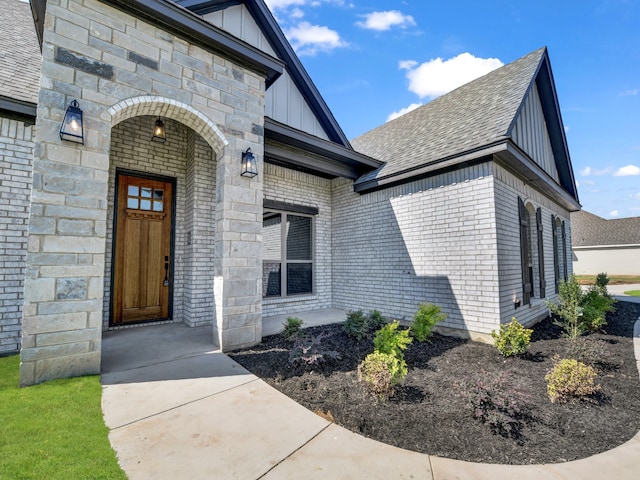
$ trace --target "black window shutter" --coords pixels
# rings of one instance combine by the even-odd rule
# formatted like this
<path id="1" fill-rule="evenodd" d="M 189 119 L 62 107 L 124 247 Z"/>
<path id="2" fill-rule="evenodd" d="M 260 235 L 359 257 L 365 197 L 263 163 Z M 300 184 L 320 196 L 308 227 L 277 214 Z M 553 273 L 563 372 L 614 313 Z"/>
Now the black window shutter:
<path id="1" fill-rule="evenodd" d="M 567 255 L 566 236 L 566 232 L 565 223 L 563 220 L 562 225 L 562 241 L 563 263 L 563 268 L 564 280 L 567 281 L 568 277 L 568 268 Z"/>
<path id="2" fill-rule="evenodd" d="M 536 209 L 537 236 L 538 252 L 539 267 L 540 287 L 540 298 L 544 298 L 546 295 L 546 286 L 544 258 L 543 231 L 542 215 L 541 208 Z"/>
<path id="3" fill-rule="evenodd" d="M 529 264 L 529 254 L 528 223 L 529 222 L 528 217 L 529 215 L 522 199 L 518 198 L 519 221 L 520 225 L 520 238 L 521 260 L 522 268 L 523 290 L 523 305 L 529 305 L 532 289 L 532 281 L 530 277 Z"/>
<path id="4" fill-rule="evenodd" d="M 558 233 L 555 216 L 552 215 L 551 217 L 553 237 L 553 243 L 554 265 L 555 289 L 555 293 L 559 293 L 560 271 L 559 265 L 558 244 Z"/>

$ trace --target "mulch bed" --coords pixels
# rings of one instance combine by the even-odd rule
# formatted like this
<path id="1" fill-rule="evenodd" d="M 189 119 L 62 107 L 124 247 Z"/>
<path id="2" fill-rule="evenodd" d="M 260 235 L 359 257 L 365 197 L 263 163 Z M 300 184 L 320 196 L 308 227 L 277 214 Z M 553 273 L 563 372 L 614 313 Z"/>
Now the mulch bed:
<path id="1" fill-rule="evenodd" d="M 544 377 L 553 365 L 552 356 L 565 356 L 569 340 L 563 337 L 560 329 L 549 318 L 535 326 L 529 353 L 522 357 L 502 357 L 493 346 L 435 334 L 429 343 L 412 343 L 404 354 L 410 371 L 393 397 L 384 402 L 366 391 L 357 378 L 357 366 L 374 347 L 371 339 L 358 341 L 345 334 L 340 324 L 303 329 L 303 334 L 327 336 L 321 341 L 325 349 L 339 351 L 340 360 L 330 359 L 315 367 L 289 363 L 289 351 L 294 344 L 280 335 L 266 337 L 260 345 L 232 353 L 233 359 L 283 393 L 314 412 L 330 412 L 336 423 L 357 433 L 394 446 L 437 456 L 477 462 L 511 464 L 535 464 L 563 462 L 582 458 L 614 448 L 632 438 L 640 429 L 640 382 L 633 350 L 633 324 L 640 316 L 640 304 L 619 302 L 615 313 L 608 316 L 604 331 L 586 337 L 592 347 L 598 350 L 598 361 L 594 364 L 602 390 L 590 398 L 563 404 L 552 404 L 547 395 Z M 497 432 L 474 416 L 474 411 L 468 400 L 469 388 L 479 379 L 494 379 L 501 375 L 508 383 L 502 390 L 522 393 L 526 398 L 526 408 L 516 432 Z"/>

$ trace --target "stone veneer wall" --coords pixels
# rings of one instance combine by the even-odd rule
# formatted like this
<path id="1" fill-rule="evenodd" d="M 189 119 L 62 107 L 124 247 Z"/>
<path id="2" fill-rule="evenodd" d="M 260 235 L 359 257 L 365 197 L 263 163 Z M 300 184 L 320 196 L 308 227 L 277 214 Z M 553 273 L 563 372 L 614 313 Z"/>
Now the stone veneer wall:
<path id="1" fill-rule="evenodd" d="M 0 355 L 7 353 L 18 353 L 21 342 L 21 323 L 26 254 L 30 196 L 32 181 L 33 143 L 34 127 L 23 122 L 7 118 L 0 118 Z"/>
<path id="2" fill-rule="evenodd" d="M 438 304 L 448 316 L 440 327 L 487 334 L 500 323 L 497 240 L 492 162 L 483 164 L 363 195 L 353 194 L 352 183 L 345 180 L 334 180 L 333 212 L 333 301 L 335 307 L 347 309 L 380 309 L 384 316 L 410 321 L 420 303 L 427 302 Z"/>
<path id="3" fill-rule="evenodd" d="M 176 198 L 173 286 L 173 320 L 187 323 L 191 326 L 213 324 L 215 309 L 213 299 L 213 255 L 215 232 L 215 166 L 212 150 L 200 136 L 183 124 L 170 120 L 165 121 L 167 140 L 164 144 L 150 142 L 150 135 L 155 121 L 154 117 L 142 116 L 129 119 L 115 126 L 112 132 L 110 173 L 107 218 L 107 232 L 103 329 L 109 328 L 111 275 L 113 247 L 113 232 L 116 174 L 117 169 L 125 169 L 136 172 L 168 176 L 176 179 Z"/>
<path id="4" fill-rule="evenodd" d="M 21 385 L 27 385 L 58 377 L 99 373 L 103 321 L 107 202 L 109 182 L 111 128 L 122 120 L 139 115 L 158 115 L 180 121 L 200 134 L 216 153 L 216 226 L 214 280 L 216 319 L 214 334 L 223 350 L 254 344 L 261 339 L 261 262 L 262 176 L 250 180 L 239 175 L 241 152 L 249 146 L 261 162 L 263 150 L 264 77 L 97 0 L 48 0 L 42 47 L 43 59 L 34 155 L 32 208 L 29 232 L 21 358 Z M 85 145 L 61 141 L 57 133 L 66 109 L 72 99 L 77 99 L 84 113 Z M 41 265 L 46 257 L 52 263 Z"/>
<path id="5" fill-rule="evenodd" d="M 310 295 L 263 299 L 262 305 L 263 311 L 263 316 L 268 316 L 284 314 L 293 314 L 301 311 L 332 307 L 332 281 L 331 277 L 332 259 L 331 230 L 332 218 L 331 195 L 331 181 L 320 177 L 270 164 L 265 164 L 264 177 L 264 198 L 302 206 L 309 206 L 318 208 L 318 214 L 314 219 L 314 293 Z"/>
<path id="6" fill-rule="evenodd" d="M 555 293 L 555 277 L 553 247 L 553 233 L 550 216 L 554 215 L 565 221 L 567 249 L 568 273 L 572 273 L 570 218 L 569 212 L 536 190 L 529 186 L 499 165 L 494 165 L 496 208 L 496 220 L 498 231 L 499 269 L 501 322 L 508 323 L 514 315 L 522 324 L 530 325 L 546 317 L 549 313 L 545 301 L 558 299 Z M 522 300 L 522 280 L 518 204 L 518 196 L 533 209 L 541 208 L 543 229 L 544 266 L 546 282 L 546 298 L 540 298 L 538 255 L 536 233 L 535 212 L 532 218 L 532 235 L 534 241 L 531 249 L 534 260 L 534 294 L 529 305 L 524 305 L 517 309 L 513 306 L 515 298 Z M 561 234 L 558 240 L 560 245 L 562 241 Z"/>

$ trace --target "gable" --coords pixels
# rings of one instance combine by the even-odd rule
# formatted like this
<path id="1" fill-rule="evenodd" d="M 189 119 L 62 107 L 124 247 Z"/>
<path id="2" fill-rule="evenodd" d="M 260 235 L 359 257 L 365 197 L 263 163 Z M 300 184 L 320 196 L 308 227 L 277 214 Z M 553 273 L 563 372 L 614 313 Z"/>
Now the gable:
<path id="1" fill-rule="evenodd" d="M 560 183 L 558 172 L 549 134 L 541 103 L 539 91 L 535 82 L 516 119 L 515 125 L 512 132 L 512 141 L 518 146 L 558 183 Z"/>
<path id="2" fill-rule="evenodd" d="M 265 116 L 290 127 L 332 142 L 351 148 L 349 142 L 285 37 L 263 0 L 242 1 L 236 0 L 174 0 L 179 4 L 202 16 L 207 21 L 219 28 L 237 37 L 262 51 L 283 61 L 285 65 L 285 73 L 265 92 Z"/>

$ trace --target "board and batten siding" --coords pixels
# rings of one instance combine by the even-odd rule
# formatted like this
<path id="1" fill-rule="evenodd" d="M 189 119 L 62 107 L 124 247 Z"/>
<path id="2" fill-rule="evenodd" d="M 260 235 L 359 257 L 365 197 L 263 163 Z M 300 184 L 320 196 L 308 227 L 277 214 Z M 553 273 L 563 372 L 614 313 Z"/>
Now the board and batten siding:
<path id="1" fill-rule="evenodd" d="M 557 168 L 543 111 L 537 86 L 534 84 L 517 119 L 512 134 L 513 141 L 521 148 L 542 168 L 557 182 L 560 183 Z"/>
<path id="2" fill-rule="evenodd" d="M 286 68 L 282 75 L 265 93 L 265 116 L 294 128 L 323 139 L 328 140 L 328 136 L 324 130 L 287 71 Z M 203 18 L 217 27 L 222 29 L 270 55 L 277 57 L 275 52 L 248 10 L 244 5 L 234 5 L 218 11 L 206 14 Z"/>

